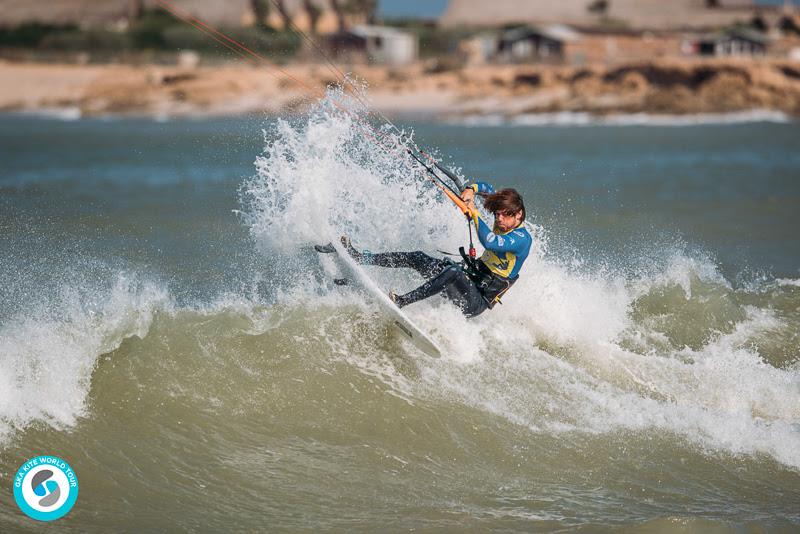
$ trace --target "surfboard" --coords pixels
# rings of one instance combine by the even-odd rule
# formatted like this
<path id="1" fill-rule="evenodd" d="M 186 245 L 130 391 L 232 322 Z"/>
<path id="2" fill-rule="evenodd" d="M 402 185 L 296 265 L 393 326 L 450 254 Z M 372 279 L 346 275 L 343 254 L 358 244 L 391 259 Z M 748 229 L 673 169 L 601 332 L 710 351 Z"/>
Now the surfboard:
<path id="1" fill-rule="evenodd" d="M 362 289 L 373 298 L 378 305 L 383 315 L 391 325 L 399 334 L 428 356 L 436 358 L 441 357 L 441 351 L 437 344 L 410 319 L 390 298 L 367 273 L 350 255 L 337 238 L 331 241 L 334 252 L 330 254 L 340 268 L 340 273 L 346 278 L 347 282 Z"/>

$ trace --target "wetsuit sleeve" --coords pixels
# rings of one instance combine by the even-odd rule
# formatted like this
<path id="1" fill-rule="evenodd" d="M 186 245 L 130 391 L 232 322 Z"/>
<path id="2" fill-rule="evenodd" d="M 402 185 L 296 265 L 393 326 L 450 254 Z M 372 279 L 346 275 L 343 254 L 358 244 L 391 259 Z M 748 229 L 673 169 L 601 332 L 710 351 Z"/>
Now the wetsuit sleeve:
<path id="1" fill-rule="evenodd" d="M 503 235 L 497 235 L 492 231 L 482 218 L 473 213 L 473 219 L 475 222 L 479 239 L 485 249 L 500 253 L 509 252 L 516 254 L 521 254 L 528 248 L 532 240 L 529 233 L 523 230 L 517 229 Z"/>
<path id="2" fill-rule="evenodd" d="M 491 194 L 495 192 L 494 188 L 491 184 L 484 182 L 477 181 L 467 187 L 472 188 L 475 193 L 486 194 Z"/>

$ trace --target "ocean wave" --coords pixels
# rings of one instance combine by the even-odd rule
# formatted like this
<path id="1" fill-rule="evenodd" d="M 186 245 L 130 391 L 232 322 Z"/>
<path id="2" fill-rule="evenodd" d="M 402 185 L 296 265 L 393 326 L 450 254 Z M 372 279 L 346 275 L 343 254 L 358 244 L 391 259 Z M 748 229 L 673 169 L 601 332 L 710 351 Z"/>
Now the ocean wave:
<path id="1" fill-rule="evenodd" d="M 602 265 L 550 252 L 546 230 L 532 226 L 537 243 L 513 291 L 492 311 L 470 321 L 442 298 L 433 298 L 405 309 L 409 316 L 437 340 L 446 353 L 439 361 L 424 357 L 393 335 L 375 306 L 353 287 L 332 285 L 310 246 L 348 234 L 359 247 L 374 250 L 456 250 L 465 235 L 463 224 L 420 168 L 396 156 L 407 148 L 410 136 L 382 129 L 384 147 L 365 137 L 361 120 L 332 103 L 353 104 L 334 92 L 307 116 L 277 121 L 266 134 L 264 154 L 256 161 L 256 174 L 241 186 L 242 219 L 259 250 L 277 266 L 257 292 L 231 291 L 206 301 L 177 306 L 165 284 L 120 272 L 107 288 L 61 282 L 62 296 L 38 305 L 22 306 L 0 326 L 0 433 L 6 438 L 39 422 L 57 429 L 73 427 L 88 411 L 90 388 L 110 386 L 92 383 L 100 356 L 153 355 L 164 347 L 170 357 L 159 361 L 158 377 L 145 384 L 134 371 L 129 387 L 147 392 L 151 405 L 184 396 L 211 413 L 235 414 L 273 408 L 256 403 L 254 392 L 273 395 L 270 399 L 290 412 L 324 413 L 327 424 L 348 429 L 362 378 L 374 391 L 369 403 L 380 414 L 398 400 L 445 420 L 454 413 L 478 413 L 494 421 L 516 425 L 532 435 L 557 439 L 604 435 L 658 436 L 678 447 L 692 447 L 709 454 L 764 455 L 800 470 L 799 405 L 800 370 L 794 361 L 797 328 L 795 282 L 765 280 L 743 288 L 724 278 L 713 258 L 679 247 L 643 251 L 636 265 Z M 422 280 L 405 270 L 368 268 L 380 286 L 406 292 Z M 314 397 L 312 403 L 296 393 L 299 383 Z M 142 337 L 142 343 L 130 349 L 123 340 Z M 148 363 L 133 361 L 135 372 Z"/>
<path id="2" fill-rule="evenodd" d="M 445 399 L 485 411 L 540 433 L 584 432 L 588 434 L 644 431 L 675 435 L 699 448 L 735 454 L 767 454 L 787 465 L 800 469 L 800 436 L 792 425 L 800 415 L 797 393 L 800 376 L 764 343 L 772 334 L 797 328 L 795 317 L 772 310 L 773 292 L 734 287 L 721 273 L 711 257 L 678 249 L 644 253 L 641 267 L 614 266 L 590 270 L 547 253 L 547 233 L 538 229 L 537 242 L 518 282 L 499 308 L 470 321 L 443 300 L 434 298 L 405 309 L 411 318 L 430 332 L 447 353 L 442 360 L 419 359 L 419 381 L 411 383 L 414 399 Z M 291 256 L 298 243 L 322 243 L 346 232 L 358 246 L 372 250 L 456 249 L 464 231 L 432 189 L 423 173 L 395 155 L 405 150 L 404 139 L 387 134 L 389 148 L 379 147 L 360 132 L 359 120 L 326 102 L 301 121 L 281 121 L 268 136 L 264 156 L 257 161 L 257 175 L 243 185 L 242 194 L 249 231 L 267 253 Z M 731 115 L 670 118 L 642 116 L 606 119 L 604 124 L 687 124 L 767 120 L 784 121 L 784 115 L 756 111 Z M 391 269 L 367 268 L 381 286 L 404 292 L 422 281 L 417 276 Z M 596 123 L 594 118 L 582 113 L 532 117 L 527 124 Z M 317 292 L 347 291 L 316 282 Z M 308 295 L 308 277 L 295 286 L 300 294 Z M 349 362 L 359 369 L 364 358 L 354 356 Z M 277 235 L 271 230 L 278 225 L 288 230 Z"/>
<path id="3" fill-rule="evenodd" d="M 144 336 L 152 322 L 155 311 L 169 307 L 169 299 L 163 287 L 141 282 L 130 273 L 120 273 L 108 292 L 87 292 L 87 288 L 61 287 L 61 294 L 57 300 L 18 313 L 0 327 L 0 442 L 38 420 L 56 428 L 70 427 L 84 413 L 86 400 L 91 383 L 91 376 L 99 356 L 115 349 L 125 339 L 132 336 Z"/>

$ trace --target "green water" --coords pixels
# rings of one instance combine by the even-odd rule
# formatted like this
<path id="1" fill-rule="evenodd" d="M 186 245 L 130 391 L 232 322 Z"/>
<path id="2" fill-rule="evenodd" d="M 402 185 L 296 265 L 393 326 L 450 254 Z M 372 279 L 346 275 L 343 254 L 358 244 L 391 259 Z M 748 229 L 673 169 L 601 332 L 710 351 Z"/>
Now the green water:
<path id="1" fill-rule="evenodd" d="M 519 281 L 500 308 L 469 322 L 441 299 L 406 309 L 444 347 L 443 359 L 427 359 L 394 335 L 370 302 L 327 281 L 309 245 L 340 229 L 370 249 L 451 249 L 464 239 L 464 229 L 449 207 L 429 198 L 433 191 L 380 151 L 354 140 L 353 126 L 323 114 L 277 128 L 271 119 L 175 121 L 83 120 L 72 122 L 9 116 L 0 118 L 0 384 L 0 531 L 409 531 L 474 531 L 791 532 L 800 528 L 800 240 L 800 127 L 796 124 L 703 125 L 684 127 L 466 127 L 412 123 L 416 137 L 473 176 L 520 189 L 537 232 L 537 246 Z M 13 475 L 23 462 L 40 453 L 68 459 L 81 484 L 74 510 L 52 525 L 34 522 L 19 511 L 11 493 Z M 407 273 L 372 271 L 384 287 L 411 287 L 419 281 Z M 258 172 L 252 162 L 264 149 L 266 128 L 266 160 Z"/>

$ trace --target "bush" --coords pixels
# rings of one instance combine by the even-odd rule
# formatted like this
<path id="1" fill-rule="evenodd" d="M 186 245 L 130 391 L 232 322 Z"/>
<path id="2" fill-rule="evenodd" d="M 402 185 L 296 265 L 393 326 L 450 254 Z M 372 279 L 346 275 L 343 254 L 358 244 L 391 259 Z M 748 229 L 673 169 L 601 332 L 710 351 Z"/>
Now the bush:
<path id="1" fill-rule="evenodd" d="M 133 45 L 137 48 L 147 49 L 150 48 L 163 48 L 166 44 L 164 33 L 171 27 L 185 24 L 164 9 L 153 9 L 151 10 L 146 10 L 141 17 L 133 23 L 129 31 Z"/>
<path id="2" fill-rule="evenodd" d="M 197 29 L 187 25 L 182 26 L 170 27 L 163 32 L 164 48 L 171 49 L 187 49 L 200 51 L 204 51 L 223 47 L 215 42 L 214 40 Z"/>
<path id="3" fill-rule="evenodd" d="M 14 28 L 0 28 L 0 46 L 34 48 L 40 46 L 43 40 L 48 37 L 58 33 L 75 31 L 77 26 L 71 25 L 61 25 L 61 26 L 37 23 L 27 23 Z"/>
<path id="4" fill-rule="evenodd" d="M 258 54 L 273 58 L 277 57 L 282 58 L 292 55 L 300 48 L 300 37 L 292 32 L 276 32 L 253 27 L 251 28 L 225 28 L 219 30 L 233 40 L 237 41 Z M 237 55 L 211 37 L 191 26 L 181 26 L 167 29 L 164 33 L 164 48 L 171 49 L 189 49 L 208 52 Z M 218 36 L 218 39 L 236 48 L 236 45 Z M 242 51 L 245 55 L 249 55 L 246 51 Z"/>
<path id="5" fill-rule="evenodd" d="M 41 47 L 51 50 L 76 51 L 109 51 L 114 52 L 128 50 L 131 46 L 130 38 L 126 34 L 104 30 L 92 29 L 93 30 L 64 32 L 49 34 L 41 41 Z"/>
<path id="6" fill-rule="evenodd" d="M 27 24 L 11 29 L 0 29 L 0 46 L 28 48 L 42 48 L 47 50 L 117 52 L 136 50 L 153 50 L 174 51 L 187 49 L 227 56 L 239 57 L 209 35 L 175 18 L 168 11 L 158 10 L 149 10 L 124 33 L 100 29 L 81 30 L 74 26 L 54 26 L 35 23 Z M 278 31 L 261 27 L 236 27 L 219 29 L 226 35 L 257 53 L 275 60 L 283 60 L 297 52 L 302 40 L 295 32 Z M 227 42 L 221 37 L 216 39 Z"/>

